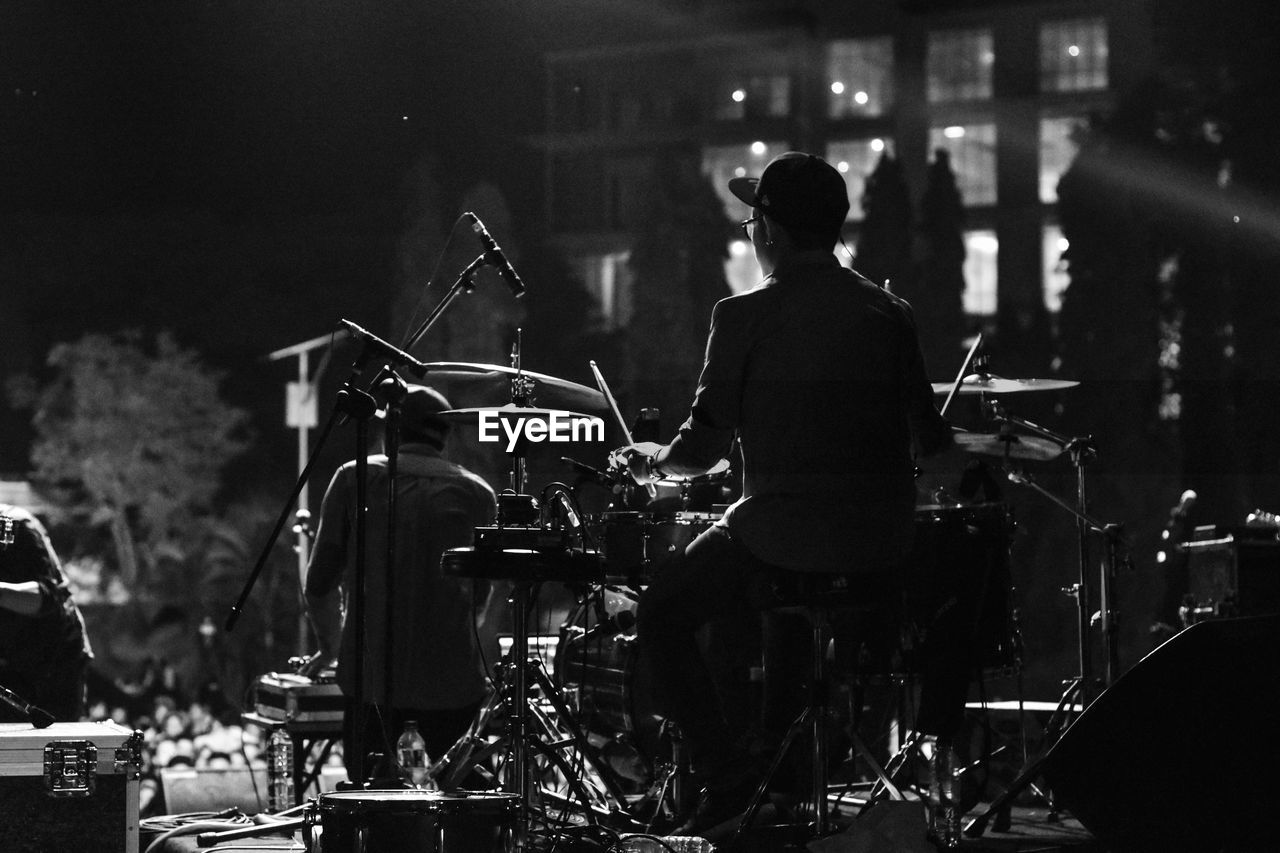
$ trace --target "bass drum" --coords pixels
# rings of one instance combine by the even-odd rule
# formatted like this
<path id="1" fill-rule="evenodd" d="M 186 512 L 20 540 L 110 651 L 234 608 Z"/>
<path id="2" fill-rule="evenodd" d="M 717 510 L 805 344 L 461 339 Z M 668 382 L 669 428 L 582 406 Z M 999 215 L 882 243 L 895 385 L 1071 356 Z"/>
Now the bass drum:
<path id="1" fill-rule="evenodd" d="M 519 805 L 518 795 L 502 793 L 462 793 L 452 794 L 412 790 L 373 790 L 324 793 L 308 810 L 306 817 L 306 850 L 310 853 L 510 853 Z"/>
<path id="2" fill-rule="evenodd" d="M 634 628 L 637 603 L 635 595 L 605 587 L 600 597 L 579 605 L 562 631 L 556 652 L 555 675 L 559 687 L 587 731 L 605 742 L 601 752 L 620 777 L 644 787 L 651 781 L 663 751 L 660 722 L 653 708 L 649 676 L 640 663 Z"/>

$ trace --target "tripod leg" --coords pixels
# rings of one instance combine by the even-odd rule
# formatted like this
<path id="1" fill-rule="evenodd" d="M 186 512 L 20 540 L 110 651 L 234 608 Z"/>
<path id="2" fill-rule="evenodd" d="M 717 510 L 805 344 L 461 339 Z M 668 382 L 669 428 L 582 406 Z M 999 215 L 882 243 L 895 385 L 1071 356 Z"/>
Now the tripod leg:
<path id="1" fill-rule="evenodd" d="M 988 807 L 965 826 L 964 835 L 972 838 L 982 836 L 993 817 L 997 820 L 997 831 L 1007 830 L 1010 825 L 1010 810 L 1014 799 L 1036 781 L 1048 750 L 1066 728 L 1064 723 L 1073 707 L 1073 699 L 1081 688 L 1080 681 L 1074 681 L 1066 690 L 1046 727 L 1046 743 L 1037 758 L 1027 764 L 1010 786 L 991 803 Z"/>
<path id="2" fill-rule="evenodd" d="M 599 752 L 589 741 L 582 726 L 566 703 L 560 689 L 550 680 L 540 661 L 532 660 L 530 664 L 530 675 L 541 691 L 544 698 L 550 702 L 562 729 L 566 730 L 574 746 L 585 759 L 603 787 L 611 807 L 626 811 L 627 803 L 616 775 L 611 766 L 601 756 Z M 584 772 L 589 768 L 583 766 Z"/>
<path id="3" fill-rule="evenodd" d="M 754 821 L 762 805 L 769 785 L 780 768 L 796 738 L 805 730 L 812 714 L 812 708 L 806 707 L 789 728 L 769 768 L 757 789 L 735 832 L 733 840 L 728 846 L 730 850 L 735 849 L 738 838 Z"/>
<path id="4" fill-rule="evenodd" d="M 443 755 L 432 772 L 440 788 L 445 791 L 457 790 L 467 773 L 474 771 L 485 777 L 492 775 L 480 765 L 497 751 L 505 748 L 502 740 L 496 745 L 487 743 L 482 737 L 495 713 L 503 706 L 502 690 L 492 686 L 487 697 L 469 728 Z"/>

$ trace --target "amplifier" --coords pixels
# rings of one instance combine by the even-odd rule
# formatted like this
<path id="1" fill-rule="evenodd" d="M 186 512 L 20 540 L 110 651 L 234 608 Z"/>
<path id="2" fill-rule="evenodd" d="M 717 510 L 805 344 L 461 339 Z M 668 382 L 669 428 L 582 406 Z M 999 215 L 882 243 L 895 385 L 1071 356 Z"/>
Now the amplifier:
<path id="1" fill-rule="evenodd" d="M 1198 616 L 1227 617 L 1263 615 L 1280 613 L 1280 543 L 1273 534 L 1249 528 L 1227 532 L 1219 528 L 1205 528 L 1196 530 L 1197 538 L 1181 545 L 1187 556 L 1188 580 L 1188 603 Z"/>
<path id="2" fill-rule="evenodd" d="M 269 673 L 259 678 L 255 690 L 255 709 L 257 714 L 270 720 L 303 723 L 335 723 L 340 730 L 344 712 L 344 699 L 340 688 L 332 678 L 313 679 L 306 676 L 288 673 Z"/>
<path id="3" fill-rule="evenodd" d="M 142 735 L 110 722 L 57 723 L 39 730 L 26 723 L 0 724 L 0 840 L 0 848 L 11 853 L 43 853 L 47 851 L 91 850 L 106 853 L 137 853 L 139 846 L 139 795 Z"/>

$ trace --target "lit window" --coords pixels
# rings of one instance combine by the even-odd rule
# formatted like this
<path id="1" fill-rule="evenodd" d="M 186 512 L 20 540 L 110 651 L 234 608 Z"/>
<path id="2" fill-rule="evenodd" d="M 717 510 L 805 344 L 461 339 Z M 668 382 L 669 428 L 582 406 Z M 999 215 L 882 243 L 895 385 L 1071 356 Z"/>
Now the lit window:
<path id="1" fill-rule="evenodd" d="M 840 40 L 829 43 L 827 53 L 827 72 L 831 92 L 828 103 L 828 117 L 835 118 L 882 115 L 891 104 L 893 96 L 893 45 L 891 36 L 875 38 Z"/>
<path id="2" fill-rule="evenodd" d="M 992 31 L 983 29 L 930 32 L 928 39 L 927 58 L 927 94 L 929 102 L 966 101 L 992 98 L 992 71 L 994 63 Z"/>
<path id="3" fill-rule="evenodd" d="M 996 157 L 995 153 L 996 129 L 994 124 L 972 124 L 961 126 L 935 127 L 930 129 L 930 151 L 945 149 L 949 154 L 962 200 L 967 207 L 996 204 Z"/>
<path id="4" fill-rule="evenodd" d="M 990 230 L 965 231 L 964 237 L 966 256 L 963 267 L 965 286 L 962 299 L 965 313 L 974 316 L 990 316 L 995 314 L 997 309 L 997 265 L 998 243 L 995 232 Z"/>
<path id="5" fill-rule="evenodd" d="M 864 214 L 860 204 L 865 190 L 865 180 L 874 170 L 886 145 L 886 139 L 876 139 L 842 140 L 828 143 L 826 151 L 826 159 L 835 166 L 844 176 L 848 190 L 850 206 L 849 220 L 861 220 Z"/>
<path id="6" fill-rule="evenodd" d="M 703 149 L 702 171 L 712 183 L 725 205 L 727 215 L 734 220 L 745 218 L 746 210 L 742 202 L 732 195 L 726 186 L 732 177 L 759 176 L 769 161 L 775 156 L 788 150 L 787 143 L 777 140 L 730 146 L 707 147 Z"/>
<path id="7" fill-rule="evenodd" d="M 1057 185 L 1062 175 L 1068 170 L 1078 151 L 1078 145 L 1073 138 L 1083 123 L 1083 119 L 1073 118 L 1041 118 L 1040 126 L 1039 198 L 1042 202 L 1048 204 L 1057 203 Z"/>
<path id="8" fill-rule="evenodd" d="M 598 329 L 611 330 L 625 327 L 629 323 L 631 311 L 631 273 L 628 265 L 629 251 L 581 257 L 574 260 L 574 265 L 588 291 L 594 296 L 595 320 Z"/>
<path id="9" fill-rule="evenodd" d="M 1043 298 L 1046 309 L 1052 313 L 1057 313 L 1061 307 L 1063 294 L 1070 282 L 1065 263 L 1062 259 L 1062 255 L 1066 250 L 1068 242 L 1062 233 L 1061 228 L 1055 225 L 1046 225 L 1043 230 L 1042 244 L 1043 252 Z"/>
<path id="10" fill-rule="evenodd" d="M 740 74 L 723 80 L 717 91 L 713 112 L 715 119 L 725 121 L 736 121 L 745 119 L 786 117 L 790 112 L 790 77 L 784 74 Z"/>
<path id="11" fill-rule="evenodd" d="M 1101 18 L 1087 18 L 1042 23 L 1040 30 L 1040 83 L 1042 92 L 1062 92 L 1104 89 L 1108 86 L 1108 38 L 1106 21 Z"/>

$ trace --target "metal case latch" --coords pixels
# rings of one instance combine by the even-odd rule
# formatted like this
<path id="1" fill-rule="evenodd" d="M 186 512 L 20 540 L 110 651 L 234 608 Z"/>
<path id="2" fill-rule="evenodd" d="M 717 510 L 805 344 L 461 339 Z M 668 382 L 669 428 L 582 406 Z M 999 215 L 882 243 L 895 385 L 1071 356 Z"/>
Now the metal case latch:
<path id="1" fill-rule="evenodd" d="M 97 768 L 97 748 L 92 742 L 84 740 L 51 741 L 44 747 L 44 776 L 46 791 L 51 797 L 87 797 L 92 795 L 95 789 Z"/>
<path id="2" fill-rule="evenodd" d="M 114 772 L 118 775 L 124 775 L 130 779 L 137 779 L 141 776 L 143 733 L 136 729 L 129 738 L 119 747 L 114 751 Z"/>

